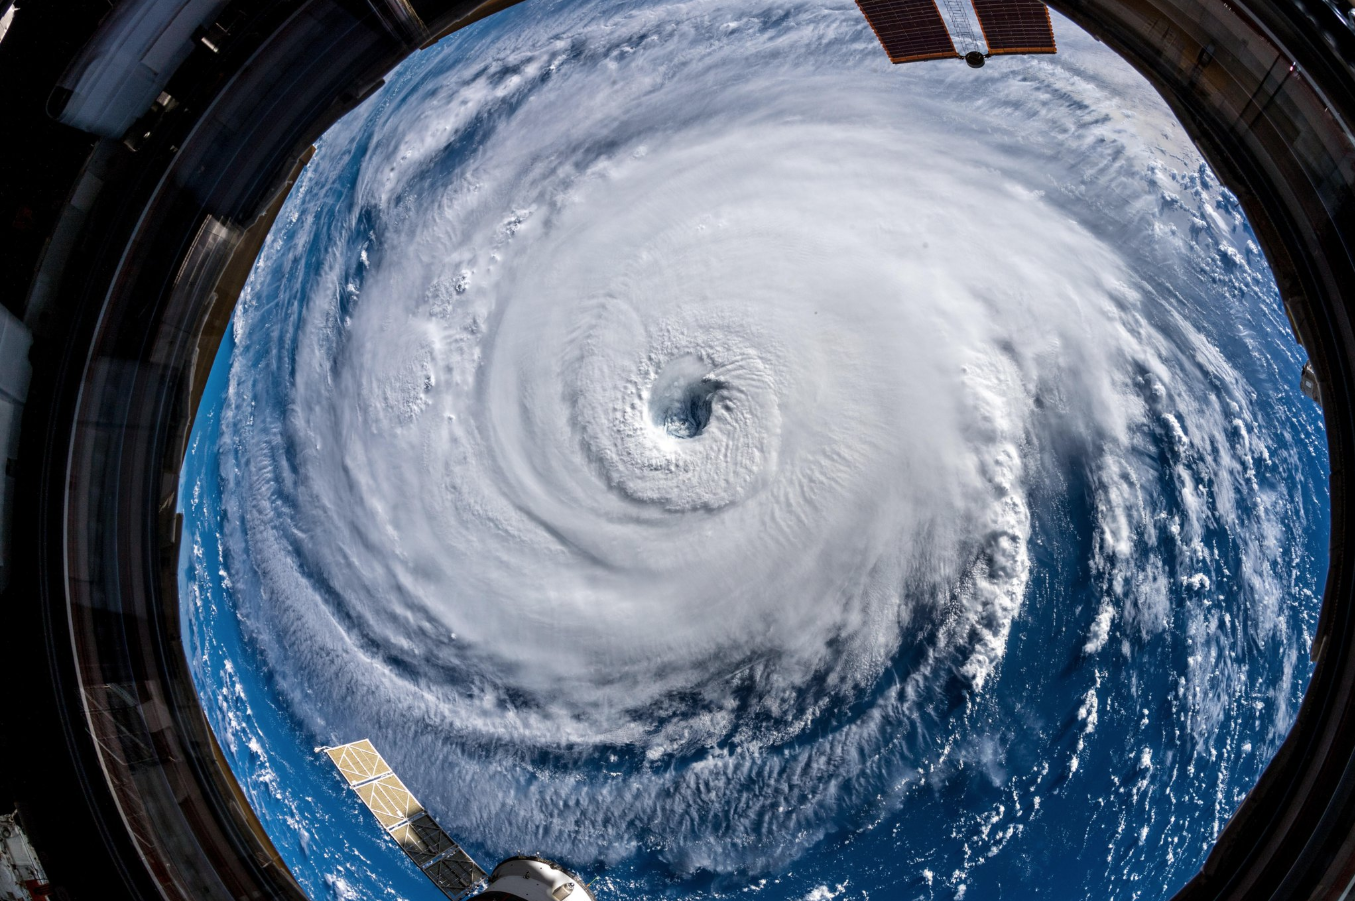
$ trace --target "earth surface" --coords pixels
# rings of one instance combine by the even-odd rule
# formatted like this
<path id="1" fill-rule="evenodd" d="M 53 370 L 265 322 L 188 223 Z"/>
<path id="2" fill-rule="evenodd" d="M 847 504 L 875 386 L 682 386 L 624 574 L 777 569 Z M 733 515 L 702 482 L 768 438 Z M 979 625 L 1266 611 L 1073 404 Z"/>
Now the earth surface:
<path id="1" fill-rule="evenodd" d="M 298 881 L 313 898 L 439 898 L 314 748 L 370 737 L 440 824 L 486 866 L 516 851 L 548 855 L 585 874 L 600 899 L 1166 898 L 1188 880 L 1285 735 L 1301 699 L 1328 556 L 1327 458 L 1320 409 L 1297 391 L 1303 360 L 1249 223 L 1150 87 L 1113 53 L 1057 16 L 1058 55 L 891 66 L 851 2 L 525 2 L 418 52 L 323 137 L 282 210 L 240 299 L 196 421 L 181 484 L 183 637 L 206 712 L 247 795 Z"/>

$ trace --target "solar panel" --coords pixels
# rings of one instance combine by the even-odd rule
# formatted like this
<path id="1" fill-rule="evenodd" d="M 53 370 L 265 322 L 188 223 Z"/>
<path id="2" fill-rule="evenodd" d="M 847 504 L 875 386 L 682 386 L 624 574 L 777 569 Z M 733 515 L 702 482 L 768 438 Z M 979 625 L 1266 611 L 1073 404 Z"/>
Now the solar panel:
<path id="1" fill-rule="evenodd" d="M 416 864 L 423 867 L 450 850 L 460 850 L 455 844 L 427 814 L 423 813 L 412 818 L 406 824 L 391 828 L 389 832 Z"/>
<path id="2" fill-rule="evenodd" d="M 485 880 L 487 874 L 431 818 L 367 739 L 324 750 L 348 783 L 385 829 L 410 858 L 447 897 L 456 901 L 466 898 Z"/>
<path id="3" fill-rule="evenodd" d="M 892 62 L 899 63 L 942 58 L 955 58 L 959 56 L 935 0 L 857 0 L 857 4 Z"/>
<path id="4" fill-rule="evenodd" d="M 325 750 L 351 786 L 368 781 L 381 775 L 391 772 L 390 768 L 368 739 Z"/>
<path id="5" fill-rule="evenodd" d="M 971 0 L 976 15 L 991 54 L 1056 53 L 1056 48 L 1048 8 L 1039 0 Z"/>

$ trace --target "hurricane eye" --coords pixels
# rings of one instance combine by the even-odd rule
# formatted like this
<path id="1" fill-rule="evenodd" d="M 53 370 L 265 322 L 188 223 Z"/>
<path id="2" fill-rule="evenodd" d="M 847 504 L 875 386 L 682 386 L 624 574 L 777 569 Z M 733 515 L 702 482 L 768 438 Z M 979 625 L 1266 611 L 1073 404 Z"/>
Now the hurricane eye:
<path id="1" fill-rule="evenodd" d="M 720 389 L 720 384 L 712 380 L 705 379 L 701 381 L 687 386 L 681 395 L 663 411 L 663 419 L 662 424 L 666 432 L 674 437 L 686 439 L 696 437 L 703 433 L 710 422 L 714 397 Z"/>
<path id="2" fill-rule="evenodd" d="M 697 357 L 683 356 L 671 362 L 660 371 L 650 397 L 650 411 L 653 424 L 674 438 L 691 439 L 700 436 L 709 426 L 716 397 L 726 387 L 724 383 L 709 372 L 710 367 Z"/>

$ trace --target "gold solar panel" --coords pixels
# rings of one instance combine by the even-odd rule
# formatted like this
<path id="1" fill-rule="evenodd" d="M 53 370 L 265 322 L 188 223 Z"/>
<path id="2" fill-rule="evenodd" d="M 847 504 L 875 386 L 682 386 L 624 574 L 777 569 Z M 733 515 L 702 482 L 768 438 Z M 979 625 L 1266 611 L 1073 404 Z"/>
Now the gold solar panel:
<path id="1" fill-rule="evenodd" d="M 990 54 L 1056 53 L 1056 47 L 1048 8 L 1039 0 L 971 0 Z"/>
<path id="2" fill-rule="evenodd" d="M 473 893 L 485 881 L 486 873 L 431 818 L 431 817 L 367 739 L 332 748 L 323 748 L 350 786 L 405 853 L 448 898 L 461 901 Z"/>
<path id="3" fill-rule="evenodd" d="M 944 58 L 955 58 L 959 56 L 935 0 L 857 0 L 857 4 L 892 62 L 899 63 Z"/>
<path id="4" fill-rule="evenodd" d="M 355 785 L 392 771 L 368 739 L 325 750 L 350 785 Z"/>
<path id="5" fill-rule="evenodd" d="M 356 787 L 357 793 L 382 823 L 388 829 L 409 819 L 417 813 L 424 812 L 422 807 L 399 778 L 392 774 L 388 775 Z"/>

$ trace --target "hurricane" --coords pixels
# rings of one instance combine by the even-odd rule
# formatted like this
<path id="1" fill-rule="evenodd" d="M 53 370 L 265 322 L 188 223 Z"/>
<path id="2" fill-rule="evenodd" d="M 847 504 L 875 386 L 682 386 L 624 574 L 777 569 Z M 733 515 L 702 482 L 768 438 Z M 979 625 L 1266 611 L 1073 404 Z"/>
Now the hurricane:
<path id="1" fill-rule="evenodd" d="M 1305 683 L 1327 553 L 1326 452 L 1319 408 L 1296 390 L 1303 359 L 1240 201 L 1221 185 L 1153 89 L 1109 50 L 1056 16 L 1057 56 L 997 59 L 978 72 L 950 62 L 891 67 L 853 4 L 731 0 L 582 4 L 530 0 L 415 54 L 316 144 L 241 294 L 185 468 L 184 635 L 208 714 L 265 825 L 312 897 L 402 896 L 369 858 L 315 847 L 359 811 L 339 793 L 296 749 L 370 737 L 447 831 L 485 856 L 543 852 L 599 874 L 599 898 L 716 898 L 754 891 L 776 898 L 994 897 L 1003 886 L 1030 894 L 1165 897 L 1187 880 L 1292 723 Z"/>

